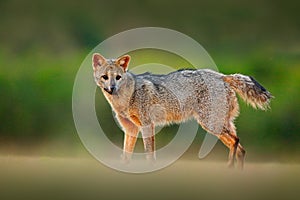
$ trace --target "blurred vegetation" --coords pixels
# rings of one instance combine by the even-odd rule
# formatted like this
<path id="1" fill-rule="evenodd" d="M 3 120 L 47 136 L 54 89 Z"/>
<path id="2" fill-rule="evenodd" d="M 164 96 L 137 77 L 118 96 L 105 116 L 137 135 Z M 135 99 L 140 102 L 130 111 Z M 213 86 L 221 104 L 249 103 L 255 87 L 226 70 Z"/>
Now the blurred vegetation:
<path id="1" fill-rule="evenodd" d="M 240 1 L 236 0 L 203 2 L 190 0 L 180 1 L 147 0 L 143 1 L 78 1 L 34 1 L 0 0 L 0 7 L 0 121 L 0 150 L 3 152 L 20 147 L 25 150 L 53 143 L 52 151 L 58 151 L 65 148 L 82 148 L 73 123 L 71 102 L 73 82 L 81 63 L 87 54 L 104 39 L 127 29 L 145 26 L 153 26 L 170 28 L 186 34 L 198 41 L 208 51 L 222 73 L 241 73 L 253 76 L 273 93 L 275 97 L 268 112 L 256 111 L 241 102 L 241 114 L 236 123 L 242 143 L 249 149 L 279 159 L 281 155 L 289 154 L 292 159 L 296 158 L 299 152 L 300 138 L 300 66 L 300 40 L 299 1 Z M 111 125 L 112 118 L 111 111 L 98 90 L 97 98 L 102 106 L 100 122 L 115 133 L 108 136 L 119 143 L 122 138 L 121 132 L 115 124 Z M 161 140 L 169 141 L 173 136 L 169 133 L 171 128 L 164 128 L 166 136 L 160 135 Z"/>

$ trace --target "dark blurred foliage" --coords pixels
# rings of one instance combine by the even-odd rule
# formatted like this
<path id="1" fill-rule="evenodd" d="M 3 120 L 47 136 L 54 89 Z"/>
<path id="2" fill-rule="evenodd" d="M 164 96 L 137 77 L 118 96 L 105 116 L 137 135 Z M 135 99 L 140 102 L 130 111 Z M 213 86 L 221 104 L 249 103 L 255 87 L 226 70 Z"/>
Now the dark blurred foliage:
<path id="1" fill-rule="evenodd" d="M 151 26 L 170 28 L 186 34 L 198 41 L 210 54 L 216 63 L 220 71 L 226 73 L 243 73 L 253 76 L 272 92 L 275 97 L 271 105 L 272 109 L 267 112 L 255 111 L 241 102 L 241 115 L 237 120 L 238 132 L 244 145 L 260 152 L 270 153 L 275 152 L 285 152 L 291 155 L 299 153 L 300 137 L 300 108 L 299 104 L 300 100 L 300 26 L 299 1 L 240 1 L 236 0 L 224 1 L 218 1 L 214 0 L 205 2 L 192 0 L 180 1 L 147 0 L 141 1 L 136 0 L 130 1 L 70 1 L 66 0 L 56 1 L 44 1 L 32 0 L 28 1 L 6 0 L 0 0 L 0 121 L 0 144 L 12 144 L 32 146 L 44 143 L 48 141 L 61 141 L 63 146 L 74 147 L 78 146 L 79 142 L 73 122 L 71 101 L 73 82 L 77 71 L 85 56 L 97 45 L 106 38 L 125 30 L 138 27 Z M 103 123 L 119 135 L 112 134 L 108 136 L 119 143 L 122 138 L 122 134 L 115 123 L 111 124 L 112 118 L 108 105 L 99 93 L 102 108 L 106 111 L 101 113 L 104 119 Z M 162 140 L 169 141 L 173 136 L 169 134 L 171 128 L 166 128 L 165 139 L 161 136 Z"/>

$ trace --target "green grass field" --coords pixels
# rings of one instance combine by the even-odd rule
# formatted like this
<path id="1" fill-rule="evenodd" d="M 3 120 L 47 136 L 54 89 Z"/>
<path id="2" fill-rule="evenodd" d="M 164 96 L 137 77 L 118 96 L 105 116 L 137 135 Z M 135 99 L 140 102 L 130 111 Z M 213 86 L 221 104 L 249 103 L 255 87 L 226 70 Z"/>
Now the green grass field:
<path id="1" fill-rule="evenodd" d="M 300 169 L 300 164 L 260 163 L 247 163 L 243 171 L 227 169 L 226 163 L 197 160 L 188 160 L 182 159 L 176 162 L 172 165 L 159 171 L 143 174 L 129 174 L 116 171 L 106 167 L 92 158 L 33 157 L 1 156 L 0 161 L 1 180 L 0 183 L 1 193 L 0 199 L 88 199 L 92 198 L 99 199 L 299 199 Z"/>

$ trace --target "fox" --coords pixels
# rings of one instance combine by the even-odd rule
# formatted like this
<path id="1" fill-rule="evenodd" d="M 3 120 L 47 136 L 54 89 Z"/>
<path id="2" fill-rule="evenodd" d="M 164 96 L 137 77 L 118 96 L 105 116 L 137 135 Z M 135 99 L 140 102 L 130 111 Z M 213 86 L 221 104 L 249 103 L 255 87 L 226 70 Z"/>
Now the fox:
<path id="1" fill-rule="evenodd" d="M 166 74 L 152 74 L 148 72 L 141 74 L 133 74 L 127 69 L 131 58 L 128 54 L 112 59 L 107 59 L 99 53 L 92 54 L 92 63 L 94 80 L 96 84 L 100 88 L 115 114 L 116 118 L 124 133 L 122 160 L 128 163 L 131 159 L 139 132 L 142 135 L 146 160 L 155 162 L 156 157 L 155 150 L 155 127 L 159 125 L 178 124 L 191 119 L 195 119 L 200 126 L 207 132 L 216 136 L 229 149 L 228 164 L 229 167 L 234 167 L 236 161 L 240 169 L 243 169 L 246 151 L 241 144 L 234 125 L 234 121 L 239 114 L 239 106 L 236 93 L 246 102 L 256 109 L 267 110 L 270 106 L 270 101 L 273 96 L 259 83 L 253 77 L 240 74 L 233 74 L 227 75 L 208 69 L 182 69 Z"/>

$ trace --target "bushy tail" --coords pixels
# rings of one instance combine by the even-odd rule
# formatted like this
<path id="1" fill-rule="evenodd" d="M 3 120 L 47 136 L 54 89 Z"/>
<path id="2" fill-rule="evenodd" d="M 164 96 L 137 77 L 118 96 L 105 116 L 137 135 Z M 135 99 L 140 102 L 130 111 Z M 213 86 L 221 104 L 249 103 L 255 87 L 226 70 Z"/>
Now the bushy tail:
<path id="1" fill-rule="evenodd" d="M 229 83 L 230 86 L 240 95 L 243 100 L 255 108 L 259 108 L 263 110 L 265 110 L 269 108 L 270 99 L 274 97 L 270 93 L 252 77 L 239 74 L 234 74 L 232 75 L 228 75 L 223 78 L 225 82 Z"/>

